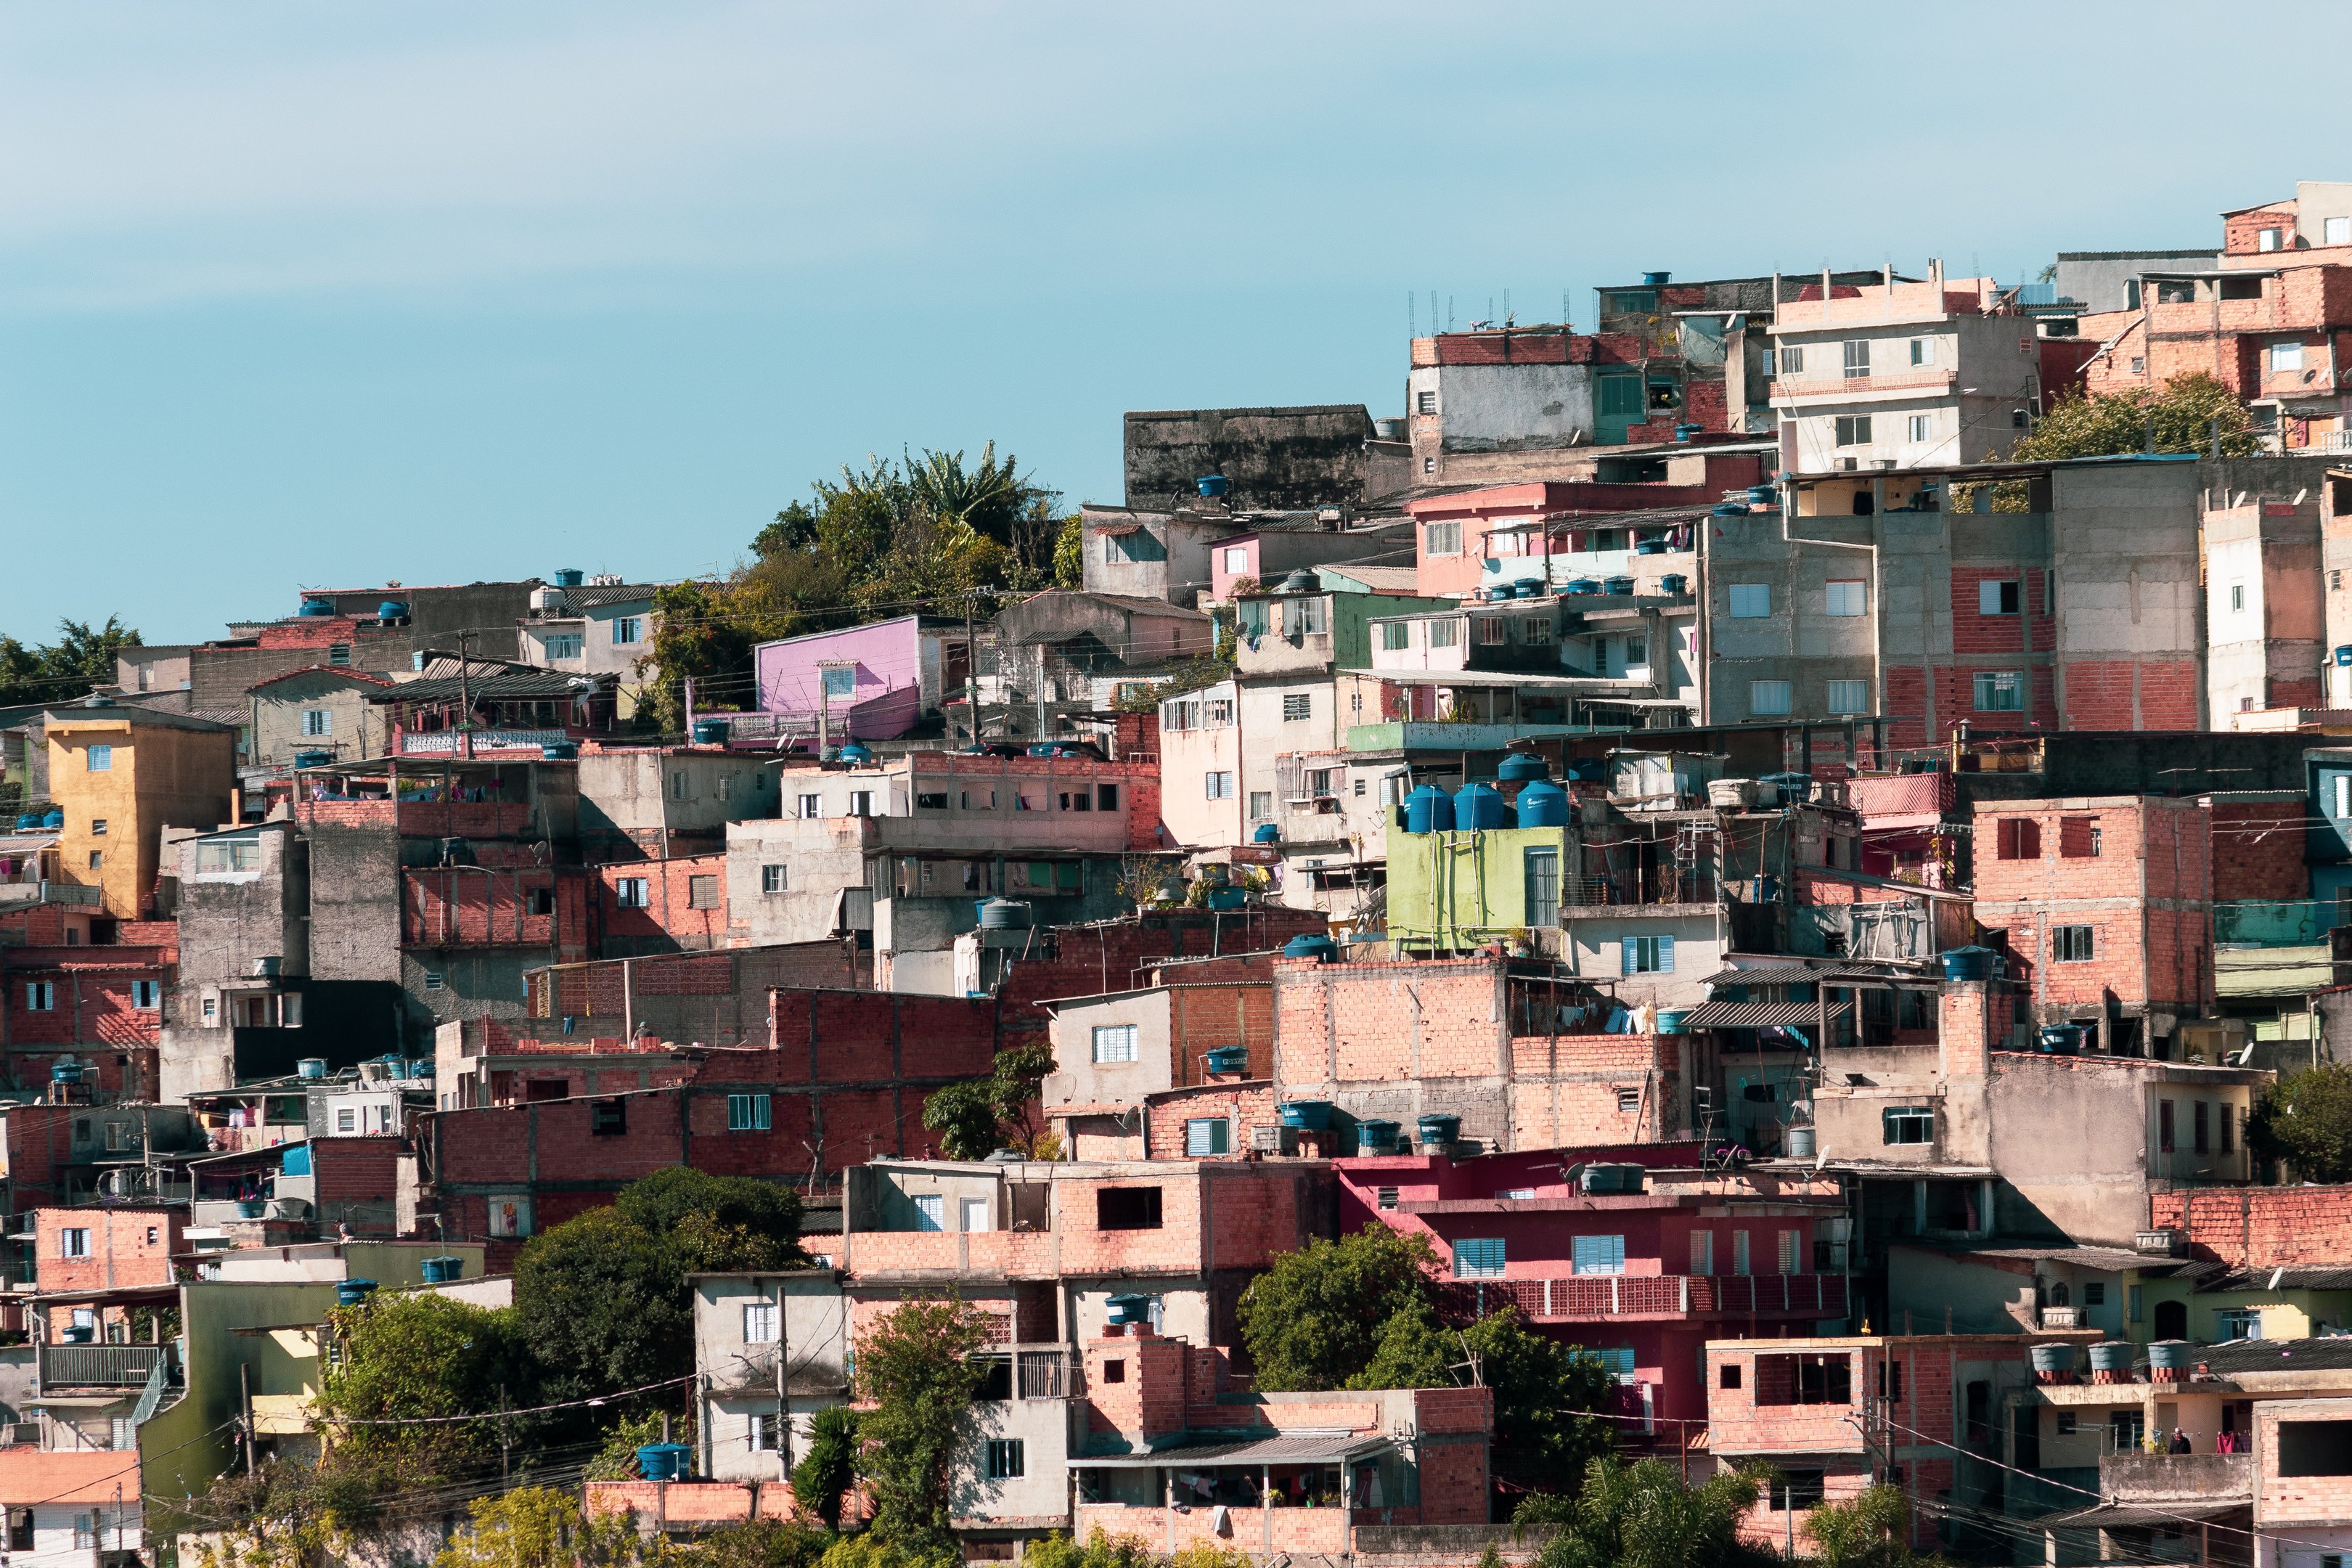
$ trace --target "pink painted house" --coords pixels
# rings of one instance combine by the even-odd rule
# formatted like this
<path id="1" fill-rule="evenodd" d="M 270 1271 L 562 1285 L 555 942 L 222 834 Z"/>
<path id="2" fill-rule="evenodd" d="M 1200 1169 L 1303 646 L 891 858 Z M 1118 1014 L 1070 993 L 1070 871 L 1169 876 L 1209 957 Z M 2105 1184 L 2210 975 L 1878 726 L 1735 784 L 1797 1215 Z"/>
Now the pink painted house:
<path id="1" fill-rule="evenodd" d="M 830 739 L 887 740 L 906 735 L 925 714 L 937 711 L 943 693 L 961 689 L 969 672 L 962 621 L 910 615 L 882 621 L 765 643 L 754 649 L 759 714 L 739 719 L 732 727 L 735 740 L 768 745 L 779 739 L 814 742 L 822 718 Z"/>

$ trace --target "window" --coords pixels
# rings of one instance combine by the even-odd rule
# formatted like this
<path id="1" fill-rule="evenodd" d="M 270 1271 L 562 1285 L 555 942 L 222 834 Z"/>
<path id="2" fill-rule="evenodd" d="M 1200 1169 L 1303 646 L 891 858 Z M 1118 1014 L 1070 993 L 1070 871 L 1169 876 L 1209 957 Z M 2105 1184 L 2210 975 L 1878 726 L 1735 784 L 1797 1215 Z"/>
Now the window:
<path id="1" fill-rule="evenodd" d="M 2261 252 L 2270 252 L 2278 250 L 2281 245 L 2282 230 L 2276 227 L 2264 227 L 2257 232 L 2257 249 Z"/>
<path id="2" fill-rule="evenodd" d="M 854 817 L 870 817 L 877 815 L 874 808 L 875 792 L 871 790 L 857 790 L 850 792 L 847 815 Z"/>
<path id="3" fill-rule="evenodd" d="M 649 908 L 649 879 L 643 878 L 623 878 L 616 880 L 617 901 L 622 908 L 645 909 Z"/>
<path id="4" fill-rule="evenodd" d="M 1456 647 L 1459 641 L 1461 626 L 1459 619 L 1448 618 L 1427 623 L 1429 646 L 1433 648 Z"/>
<path id="5" fill-rule="evenodd" d="M 766 1093 L 730 1093 L 728 1097 L 728 1123 L 730 1131 L 770 1131 L 772 1127 L 771 1096 Z"/>
<path id="6" fill-rule="evenodd" d="M 70 1227 L 60 1230 L 60 1255 L 65 1258 L 85 1258 L 90 1255 L 90 1231 L 87 1228 Z"/>
<path id="7" fill-rule="evenodd" d="M 1794 1229 L 1781 1229 L 1777 1234 L 1777 1253 L 1778 1272 L 1783 1275 L 1790 1275 L 1801 1272 L 1799 1265 L 1801 1232 Z"/>
<path id="8" fill-rule="evenodd" d="M 583 646 L 583 637 L 578 634 L 551 634 L 542 637 L 543 656 L 551 659 L 570 659 L 581 657 Z"/>
<path id="9" fill-rule="evenodd" d="M 1826 711 L 1834 715 L 1868 713 L 1869 710 L 1869 683 L 1864 680 L 1831 680 L 1826 683 Z"/>
<path id="10" fill-rule="evenodd" d="M 2015 616 L 2021 612 L 2021 582 L 2011 579 L 1984 579 L 1979 581 L 1979 614 L 1985 616 Z"/>
<path id="11" fill-rule="evenodd" d="M 103 852 L 93 850 L 88 854 L 88 868 L 94 871 L 101 869 L 103 866 Z"/>
<path id="12" fill-rule="evenodd" d="M 1250 793 L 1248 811 L 1252 820 L 1269 820 L 1273 816 L 1273 794 L 1267 791 L 1255 791 Z"/>
<path id="13" fill-rule="evenodd" d="M 992 1480 L 1020 1479 L 1025 1475 L 1025 1458 L 1024 1440 L 1016 1438 L 992 1438 L 987 1440 L 985 1459 L 987 1479 Z"/>
<path id="14" fill-rule="evenodd" d="M 1748 1232 L 1743 1229 L 1733 1232 L 1733 1272 L 1736 1277 L 1747 1277 L 1749 1273 L 1749 1240 Z"/>
<path id="15" fill-rule="evenodd" d="M 1598 412 L 1601 417 L 1620 416 L 1636 416 L 1643 412 L 1642 378 L 1635 374 L 1603 374 L 1598 378 Z"/>
<path id="16" fill-rule="evenodd" d="M 1375 1194 L 1377 1207 L 1382 1210 L 1394 1211 L 1398 1205 L 1401 1189 L 1393 1186 L 1377 1187 Z"/>
<path id="17" fill-rule="evenodd" d="M 27 982 L 26 987 L 26 1005 L 28 1011 L 52 1011 L 55 1005 L 55 989 L 53 982 Z"/>
<path id="18" fill-rule="evenodd" d="M 991 1220 L 991 1203 L 987 1197 L 964 1197 L 959 1202 L 961 1230 L 969 1233 L 984 1233 L 993 1229 Z"/>
<path id="19" fill-rule="evenodd" d="M 772 1452 L 777 1450 L 780 1429 L 779 1420 L 774 1413 L 753 1413 L 747 1414 L 747 1441 L 751 1451 Z"/>
<path id="20" fill-rule="evenodd" d="M 1334 770 L 1330 768 L 1307 770 L 1303 775 L 1307 795 L 1318 798 L 1327 798 L 1334 795 L 1333 782 Z"/>
<path id="21" fill-rule="evenodd" d="M 427 971 L 424 976 L 425 989 L 428 991 L 439 991 L 445 988 L 446 981 L 442 972 Z"/>
<path id="22" fill-rule="evenodd" d="M 761 891 L 764 896 L 781 894 L 789 890 L 787 868 L 782 865 L 764 865 L 761 868 Z"/>
<path id="23" fill-rule="evenodd" d="M 1623 664 L 1629 669 L 1638 667 L 1644 667 L 1648 664 L 1646 636 L 1629 636 L 1625 638 L 1623 649 Z"/>
<path id="24" fill-rule="evenodd" d="M 2352 1476 L 2352 1420 L 2281 1420 L 2277 1428 L 2278 1475 L 2283 1478 Z"/>
<path id="25" fill-rule="evenodd" d="M 1306 721 L 1312 717 L 1311 693 L 1289 693 L 1283 696 L 1283 718 L 1286 722 Z"/>
<path id="26" fill-rule="evenodd" d="M 1479 646 L 1501 646 L 1507 643 L 1507 627 L 1504 621 L 1496 616 L 1478 620 Z"/>
<path id="27" fill-rule="evenodd" d="M 1909 363 L 1913 365 L 1931 365 L 1935 363 L 1934 340 L 1927 338 L 1916 338 L 1909 341 Z"/>
<path id="28" fill-rule="evenodd" d="M 1388 621 L 1381 623 L 1381 647 L 1385 652 L 1407 649 L 1411 645 L 1411 623 L 1402 621 Z"/>
<path id="29" fill-rule="evenodd" d="M 1823 1471 L 1818 1468 L 1781 1469 L 1770 1483 L 1768 1506 L 1778 1512 L 1813 1509 L 1821 1505 L 1824 1499 Z"/>
<path id="30" fill-rule="evenodd" d="M 1693 1276 L 1705 1277 L 1711 1276 L 1714 1271 L 1714 1234 L 1706 1230 L 1694 1230 L 1689 1237 L 1690 1260 L 1689 1271 Z"/>
<path id="31" fill-rule="evenodd" d="M 1737 1390 L 1742 1387 L 1742 1368 L 1737 1362 L 1727 1361 L 1718 1366 L 1718 1387 L 1725 1390 Z"/>
<path id="32" fill-rule="evenodd" d="M 112 746 L 103 744 L 93 744 L 87 749 L 85 755 L 86 771 L 90 772 L 110 771 Z"/>
<path id="33" fill-rule="evenodd" d="M 1883 1142 L 1887 1145 L 1926 1144 L 1934 1142 L 1934 1111 L 1930 1106 L 1887 1107 L 1882 1110 Z"/>
<path id="34" fill-rule="evenodd" d="M 1112 784 L 1097 784 L 1095 791 L 1095 802 L 1097 809 L 1102 811 L 1116 811 L 1119 805 L 1118 786 Z"/>
<path id="35" fill-rule="evenodd" d="M 1871 369 L 1871 345 L 1868 340 L 1850 340 L 1842 342 L 1843 361 L 1843 377 L 1846 379 L 1866 378 Z"/>
<path id="36" fill-rule="evenodd" d="M 1455 1277 L 1465 1279 L 1503 1278 L 1506 1267 L 1506 1244 L 1502 1238 L 1456 1239 L 1453 1247 Z"/>
<path id="37" fill-rule="evenodd" d="M 2302 371 L 2304 359 L 2303 345 L 2299 340 L 2280 340 L 2270 344 L 2270 368 L 2274 373 L 2288 373 Z"/>
<path id="38" fill-rule="evenodd" d="M 2231 584 L 2229 588 L 2230 601 L 2229 608 L 2235 613 L 2245 609 L 2245 588 L 2243 584 Z"/>
<path id="39" fill-rule="evenodd" d="M 1673 972 L 1675 938 L 1669 935 L 1628 936 L 1622 942 L 1622 973 L 1664 973 Z"/>
<path id="40" fill-rule="evenodd" d="M 1108 1230 L 1161 1229 L 1161 1190 L 1156 1187 L 1106 1187 L 1097 1191 L 1097 1229 Z"/>
<path id="41" fill-rule="evenodd" d="M 2088 925 L 2062 925 L 2052 928 L 2052 954 L 2053 963 L 2085 963 L 2093 961 L 2095 954 L 2095 927 Z"/>
<path id="42" fill-rule="evenodd" d="M 1770 593 L 1769 584 L 1733 584 L 1727 589 L 1728 613 L 1732 618 L 1763 618 L 1770 616 Z"/>
<path id="43" fill-rule="evenodd" d="M 688 883 L 688 907 L 691 910 L 714 910 L 720 907 L 719 880 L 716 874 L 689 876 Z M 551 889 L 541 889 L 549 897 L 551 906 Z M 549 913 L 551 910 L 535 910 L 534 913 Z"/>
<path id="44" fill-rule="evenodd" d="M 352 645 L 338 643 L 330 646 L 328 664 L 334 667 L 349 667 L 352 658 Z"/>
<path id="45" fill-rule="evenodd" d="M 803 819 L 814 819 L 823 816 L 822 796 L 814 794 L 804 794 L 798 796 L 798 816 Z"/>
<path id="46" fill-rule="evenodd" d="M 613 640 L 615 645 L 625 646 L 636 644 L 643 639 L 644 621 L 642 616 L 625 616 L 615 618 L 613 622 Z"/>
<path id="47" fill-rule="evenodd" d="M 1249 552 L 1246 546 L 1237 546 L 1225 549 L 1223 552 L 1223 569 L 1229 575 L 1241 576 L 1248 574 L 1250 568 Z"/>
<path id="48" fill-rule="evenodd" d="M 1103 1363 L 1103 1381 L 1107 1384 L 1120 1384 L 1126 1382 L 1124 1359 L 1107 1359 Z"/>
<path id="49" fill-rule="evenodd" d="M 1423 474 L 1434 474 L 1436 469 L 1436 462 L 1434 457 L 1424 457 L 1423 461 Z"/>
<path id="50" fill-rule="evenodd" d="M 1837 617 L 1852 617 L 1864 616 L 1867 608 L 1867 583 L 1864 580 L 1833 580 L 1825 584 L 1825 611 L 1828 616 Z"/>
<path id="51" fill-rule="evenodd" d="M 945 1199 L 942 1194 L 916 1194 L 912 1199 L 916 1220 L 915 1229 L 923 1232 L 942 1232 L 945 1228 Z"/>
<path id="52" fill-rule="evenodd" d="M 355 1133 L 358 1130 L 358 1114 L 356 1110 L 352 1108 L 338 1109 L 336 1130 L 339 1133 Z"/>
<path id="53" fill-rule="evenodd" d="M 237 839 L 199 843 L 196 851 L 196 870 L 199 875 L 255 871 L 259 868 L 260 845 L 257 839 Z"/>
<path id="54" fill-rule="evenodd" d="M 325 709 L 306 709 L 300 712 L 300 733 L 306 737 L 323 737 L 331 734 L 331 710 Z"/>
<path id="55" fill-rule="evenodd" d="M 1429 522 L 1423 528 L 1424 555 L 1459 555 L 1462 552 L 1460 522 L 1454 521 Z"/>
<path id="56" fill-rule="evenodd" d="M 1786 680 L 1751 680 L 1749 705 L 1752 717 L 1766 717 L 1786 715 L 1791 711 L 1791 683 Z"/>
<path id="57" fill-rule="evenodd" d="M 1549 645 L 1553 639 L 1553 626 L 1549 617 L 1525 617 L 1522 622 L 1523 642 L 1530 646 Z"/>
<path id="58" fill-rule="evenodd" d="M 2024 678 L 2021 672 L 2003 671 L 2000 672 L 1977 672 L 1973 678 L 1974 708 L 1978 712 L 2022 710 Z"/>
<path id="59" fill-rule="evenodd" d="M 156 1010 L 160 1007 L 160 982 L 141 980 L 131 982 L 132 1005 L 135 1010 L 146 1011 Z"/>
<path id="60" fill-rule="evenodd" d="M 1579 1275 L 1600 1275 L 1621 1274 L 1624 1271 L 1624 1237 L 1621 1236 L 1578 1236 L 1571 1238 L 1572 1273 Z"/>
<path id="61" fill-rule="evenodd" d="M 1872 441 L 1872 417 L 1868 416 L 1841 416 L 1834 418 L 1834 445 L 1841 447 L 1866 445 Z"/>
<path id="62" fill-rule="evenodd" d="M 2217 1342 L 2236 1341 L 2258 1341 L 2263 1338 L 2261 1311 L 2257 1309 L 2220 1309 L 2215 1311 L 2215 1337 Z"/>
<path id="63" fill-rule="evenodd" d="M 1204 774 L 1205 798 L 1214 800 L 1234 798 L 1235 790 L 1234 772 L 1228 771 L 1211 771 Z"/>
<path id="64" fill-rule="evenodd" d="M 2202 1154 L 2210 1152 L 2210 1102 L 2199 1100 L 2192 1103 L 2192 1147 L 2194 1152 Z"/>
<path id="65" fill-rule="evenodd" d="M 2329 247 L 2352 244 L 2352 216 L 2329 216 L 2323 221 L 2323 243 Z"/>
<path id="66" fill-rule="evenodd" d="M 778 1308 L 775 1302 L 756 1301 L 745 1304 L 742 1310 L 743 1329 L 743 1342 L 748 1344 L 778 1342 Z"/>
<path id="67" fill-rule="evenodd" d="M 593 1102 L 591 1109 L 590 1130 L 593 1136 L 615 1136 L 626 1134 L 626 1100 L 615 1097 Z"/>
<path id="68" fill-rule="evenodd" d="M 1779 368 L 1781 374 L 1788 375 L 1802 374 L 1805 365 L 1805 346 L 1799 344 L 1782 344 L 1778 349 Z"/>
<path id="69" fill-rule="evenodd" d="M 1524 850 L 1525 924 L 1547 928 L 1559 923 L 1559 857 L 1557 847 L 1537 847 Z"/>
<path id="70" fill-rule="evenodd" d="M 1187 1119 L 1185 1125 L 1185 1154 L 1189 1159 L 1230 1153 L 1230 1122 L 1224 1118 Z"/>
<path id="71" fill-rule="evenodd" d="M 1927 442 L 1931 437 L 1931 420 L 1928 415 L 1914 415 L 1907 417 L 1906 438 L 1909 442 L 1916 444 Z"/>

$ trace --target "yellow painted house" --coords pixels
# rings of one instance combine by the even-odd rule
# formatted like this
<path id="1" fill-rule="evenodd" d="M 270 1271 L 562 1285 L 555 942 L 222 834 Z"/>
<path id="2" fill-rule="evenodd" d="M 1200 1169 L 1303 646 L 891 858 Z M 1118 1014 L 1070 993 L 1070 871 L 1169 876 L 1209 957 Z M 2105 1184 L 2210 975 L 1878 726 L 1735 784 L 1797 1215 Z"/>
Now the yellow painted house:
<path id="1" fill-rule="evenodd" d="M 172 826 L 212 830 L 233 820 L 236 730 L 212 721 L 95 697 L 75 707 L 45 714 L 50 802 L 65 817 L 58 850 L 59 880 L 98 889 L 106 912 L 121 919 L 139 919 L 153 908 L 163 828 Z"/>

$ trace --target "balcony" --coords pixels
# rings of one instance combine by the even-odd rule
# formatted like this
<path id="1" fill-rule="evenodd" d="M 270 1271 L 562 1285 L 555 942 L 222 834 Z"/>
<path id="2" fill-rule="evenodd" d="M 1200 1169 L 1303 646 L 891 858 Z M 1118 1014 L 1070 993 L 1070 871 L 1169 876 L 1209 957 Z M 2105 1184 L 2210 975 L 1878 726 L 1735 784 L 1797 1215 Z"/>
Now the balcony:
<path id="1" fill-rule="evenodd" d="M 535 752 L 543 746 L 579 740 L 587 731 L 574 731 L 561 728 L 486 728 L 470 731 L 472 753 L 526 750 Z M 463 755 L 462 734 L 454 731 L 404 731 L 400 736 L 400 752 L 403 756 Z"/>
<path id="2" fill-rule="evenodd" d="M 1509 1305 L 1530 1321 L 1674 1321 L 1711 1317 L 1759 1317 L 1843 1318 L 1847 1312 L 1846 1281 L 1843 1276 L 1817 1274 L 1743 1276 L 1591 1275 L 1545 1279 L 1453 1280 L 1440 1286 L 1444 1308 L 1470 1321 L 1491 1315 Z"/>
<path id="3" fill-rule="evenodd" d="M 2180 1455 L 2123 1452 L 2103 1454 L 2100 1458 L 2100 1489 L 2103 1501 L 2117 1503 L 2231 1502 L 2252 1504 L 2256 1472 L 2253 1455 L 2205 1453 Z"/>
<path id="4" fill-rule="evenodd" d="M 45 1393 L 62 1388 L 82 1388 L 134 1390 L 145 1387 L 158 1365 L 167 1363 L 168 1347 L 157 1345 L 84 1345 L 44 1343 L 39 1349 L 39 1385 Z"/>

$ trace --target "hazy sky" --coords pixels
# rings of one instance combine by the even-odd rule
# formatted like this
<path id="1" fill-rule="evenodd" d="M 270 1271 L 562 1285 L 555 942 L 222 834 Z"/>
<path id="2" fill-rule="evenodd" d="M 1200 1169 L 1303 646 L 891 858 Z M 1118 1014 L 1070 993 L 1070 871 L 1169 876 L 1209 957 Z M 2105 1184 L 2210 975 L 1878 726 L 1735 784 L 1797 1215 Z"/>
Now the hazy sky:
<path id="1" fill-rule="evenodd" d="M 125 5 L 0 2 L 0 630 L 46 638 L 58 617 L 121 615 L 156 642 L 216 636 L 226 617 L 291 614 L 301 586 L 509 579 L 567 565 L 660 579 L 722 568 L 806 481 L 866 452 L 997 443 L 1071 499 L 1117 499 L 1123 409 L 1349 401 L 1402 413 L 1408 291 L 1451 296 L 1461 326 L 1508 295 L 1520 320 L 1557 319 L 1564 289 L 1589 327 L 1592 286 L 1662 268 L 1690 277 L 1948 259 L 2013 279 L 2063 250 L 2213 244 L 2220 209 L 2289 194 L 2295 179 L 2352 176 L 2324 112 L 2278 126 L 2225 108 L 2226 88 L 2273 79 L 2282 40 L 2326 37 L 2334 6 L 1743 5 L 789 5 L 406 0 Z"/>

